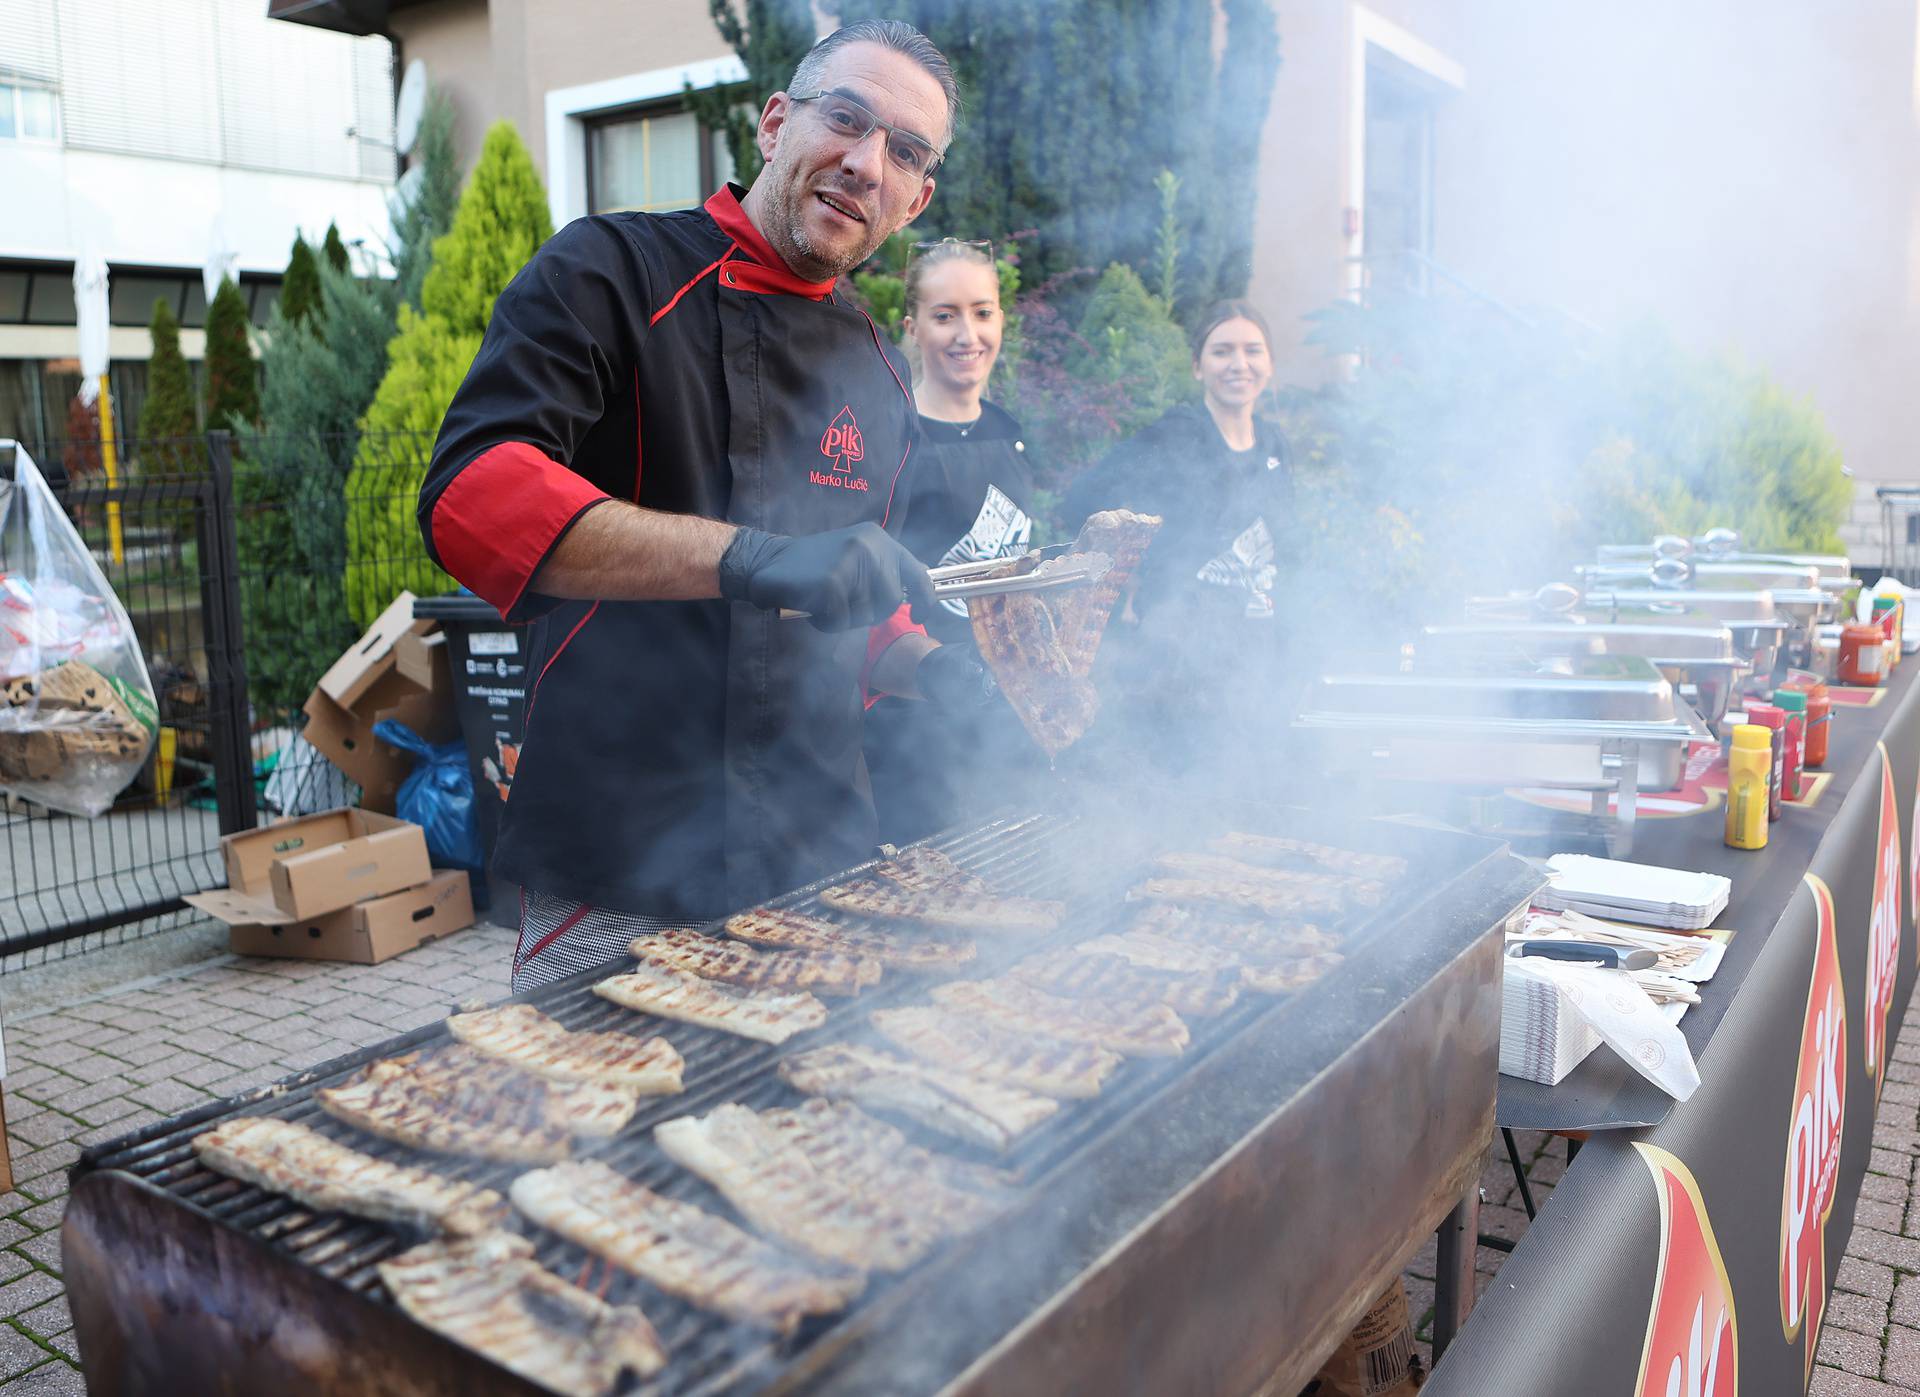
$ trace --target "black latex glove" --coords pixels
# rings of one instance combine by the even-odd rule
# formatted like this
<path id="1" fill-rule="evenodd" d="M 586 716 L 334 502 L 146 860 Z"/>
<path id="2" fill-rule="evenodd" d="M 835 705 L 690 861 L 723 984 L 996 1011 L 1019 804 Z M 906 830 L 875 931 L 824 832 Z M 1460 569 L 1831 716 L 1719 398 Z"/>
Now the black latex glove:
<path id="1" fill-rule="evenodd" d="M 766 609 L 789 609 L 807 613 L 811 625 L 826 633 L 875 625 L 892 615 L 905 600 L 924 613 L 937 601 L 925 567 L 880 527 L 870 522 L 815 535 L 782 536 L 748 528 L 740 529 L 723 554 L 719 568 L 721 596 Z"/>
<path id="2" fill-rule="evenodd" d="M 991 672 L 981 661 L 971 647 L 963 644 L 942 644 L 929 651 L 921 660 L 915 672 L 916 686 L 924 699 L 938 708 L 954 712 L 977 712 L 993 705 L 999 699 L 1000 690 Z"/>

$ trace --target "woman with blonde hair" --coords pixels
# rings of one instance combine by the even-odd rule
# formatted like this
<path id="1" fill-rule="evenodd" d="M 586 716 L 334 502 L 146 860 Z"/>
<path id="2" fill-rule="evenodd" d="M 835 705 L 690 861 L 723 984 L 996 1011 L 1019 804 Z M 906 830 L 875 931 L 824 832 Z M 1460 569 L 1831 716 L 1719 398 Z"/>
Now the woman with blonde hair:
<path id="1" fill-rule="evenodd" d="M 1032 476 L 1019 423 L 983 396 L 1001 347 L 1004 326 L 998 270 L 990 243 L 947 239 L 918 245 L 905 273 L 905 332 L 914 360 L 914 395 L 921 436 L 914 449 L 912 492 L 901 542 L 929 567 L 1017 555 L 1029 548 Z M 1005 785 L 1035 754 L 1003 702 L 996 700 L 969 717 L 900 699 L 880 698 L 868 710 L 865 745 L 883 841 L 914 840 L 1006 798 Z M 930 636 L 946 645 L 973 645 L 965 602 L 949 599 L 924 620 Z"/>

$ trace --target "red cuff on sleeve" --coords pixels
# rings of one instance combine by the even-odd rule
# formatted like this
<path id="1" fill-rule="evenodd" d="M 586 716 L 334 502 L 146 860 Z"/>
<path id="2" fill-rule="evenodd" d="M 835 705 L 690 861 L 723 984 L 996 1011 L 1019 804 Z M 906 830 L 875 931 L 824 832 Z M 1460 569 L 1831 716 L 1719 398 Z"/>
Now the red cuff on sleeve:
<path id="1" fill-rule="evenodd" d="M 880 658 L 892 644 L 906 634 L 928 635 L 925 627 L 913 621 L 909 605 L 904 603 L 886 621 L 869 629 L 866 657 L 859 679 L 864 708 L 871 708 L 881 695 L 870 692 L 872 670 Z"/>
<path id="2" fill-rule="evenodd" d="M 610 497 L 577 474 L 525 442 L 508 442 L 488 449 L 458 472 L 435 502 L 431 517 L 433 545 L 445 570 L 508 616 L 553 547 L 584 510 Z"/>

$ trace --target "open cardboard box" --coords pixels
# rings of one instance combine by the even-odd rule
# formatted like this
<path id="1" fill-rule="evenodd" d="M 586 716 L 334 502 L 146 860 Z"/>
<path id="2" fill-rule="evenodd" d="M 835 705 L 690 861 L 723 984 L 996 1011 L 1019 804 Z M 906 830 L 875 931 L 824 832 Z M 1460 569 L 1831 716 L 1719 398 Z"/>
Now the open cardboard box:
<path id="1" fill-rule="evenodd" d="M 434 622 L 413 620 L 414 595 L 404 591 L 365 634 L 326 671 L 303 708 L 309 720 L 302 735 L 362 789 L 362 808 L 391 815 L 400 783 L 412 772 L 413 758 L 374 737 L 373 726 L 384 717 L 396 719 L 432 743 L 451 741 L 459 735 L 445 642 Z"/>
<path id="2" fill-rule="evenodd" d="M 433 877 L 422 829 L 412 823 L 370 811 L 343 808 L 226 836 L 221 842 L 230 884 L 223 890 L 192 895 L 185 901 L 232 925 L 282 925 L 298 920 L 310 920 L 351 907 L 356 903 L 417 887 Z"/>
<path id="3" fill-rule="evenodd" d="M 344 961 L 367 964 L 379 963 L 429 940 L 469 927 L 474 921 L 469 875 L 459 870 L 445 870 L 420 886 L 369 900 L 316 918 L 270 923 L 235 922 L 230 925 L 230 947 L 237 954 Z"/>

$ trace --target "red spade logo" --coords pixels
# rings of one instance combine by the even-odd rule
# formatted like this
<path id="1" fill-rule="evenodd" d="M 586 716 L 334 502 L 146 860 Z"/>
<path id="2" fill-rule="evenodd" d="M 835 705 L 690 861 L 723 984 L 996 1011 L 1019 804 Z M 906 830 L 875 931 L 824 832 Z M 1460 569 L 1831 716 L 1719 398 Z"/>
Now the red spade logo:
<path id="1" fill-rule="evenodd" d="M 843 406 L 824 432 L 820 444 L 821 453 L 834 461 L 832 471 L 851 474 L 853 464 L 864 460 L 863 438 L 856 420 L 849 406 Z"/>
<path id="2" fill-rule="evenodd" d="M 1816 934 L 1799 1061 L 1790 1114 L 1780 1231 L 1780 1313 L 1785 1339 L 1792 1345 L 1805 1327 L 1804 1383 L 1810 1376 L 1825 1306 L 1825 1228 L 1835 1200 L 1845 1107 L 1846 1053 L 1844 986 L 1838 954 L 1834 910 L 1830 891 L 1821 879 L 1809 873 L 1804 878 L 1815 900 Z"/>
<path id="3" fill-rule="evenodd" d="M 1634 1144 L 1652 1174 L 1660 1209 L 1661 1244 L 1651 1312 L 1636 1391 L 1639 1397 L 1734 1397 L 1737 1390 L 1737 1328 L 1733 1292 L 1701 1193 L 1690 1171 L 1676 1156 L 1656 1146 Z"/>
<path id="4" fill-rule="evenodd" d="M 1890 759 L 1883 743 L 1878 745 L 1882 760 L 1881 803 L 1865 983 L 1865 1066 L 1875 1085 L 1876 1104 L 1884 1081 L 1887 1020 L 1898 974 L 1902 929 L 1900 828 Z"/>

